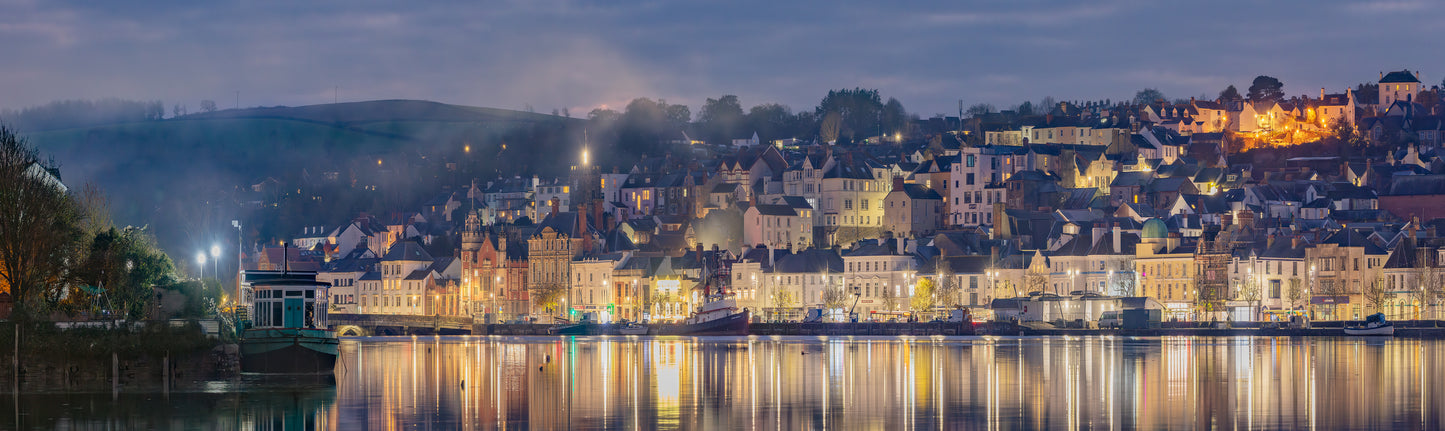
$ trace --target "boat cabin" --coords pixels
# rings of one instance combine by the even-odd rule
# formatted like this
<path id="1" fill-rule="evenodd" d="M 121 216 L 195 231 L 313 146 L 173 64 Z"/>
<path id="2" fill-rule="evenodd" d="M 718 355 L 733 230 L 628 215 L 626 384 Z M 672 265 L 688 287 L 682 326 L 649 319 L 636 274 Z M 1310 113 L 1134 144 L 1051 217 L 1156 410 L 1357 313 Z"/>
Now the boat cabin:
<path id="1" fill-rule="evenodd" d="M 326 328 L 329 324 L 327 317 L 329 283 L 316 281 L 316 272 L 302 271 L 254 271 L 248 270 L 243 273 L 243 297 L 250 299 L 251 328 Z"/>

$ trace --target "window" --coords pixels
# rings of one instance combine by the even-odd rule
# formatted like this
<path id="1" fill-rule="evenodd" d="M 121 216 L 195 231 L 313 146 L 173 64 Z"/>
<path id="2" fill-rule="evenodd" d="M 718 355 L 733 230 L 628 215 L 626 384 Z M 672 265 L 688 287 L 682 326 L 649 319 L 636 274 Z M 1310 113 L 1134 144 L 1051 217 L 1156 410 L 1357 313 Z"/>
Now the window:
<path id="1" fill-rule="evenodd" d="M 975 160 L 975 156 L 973 155 L 967 155 L 966 158 L 966 166 L 969 167 L 974 167 L 976 162 Z"/>
<path id="2" fill-rule="evenodd" d="M 844 204 L 844 209 L 847 210 L 852 210 L 853 206 L 853 201 L 850 199 L 845 199 Z"/>
<path id="3" fill-rule="evenodd" d="M 975 181 L 975 174 L 973 173 L 967 173 L 965 183 L 968 185 L 974 185 Z"/>
<path id="4" fill-rule="evenodd" d="M 864 200 L 860 200 L 860 209 L 865 211 L 870 209 L 869 208 L 869 204 L 867 199 L 862 199 Z"/>
<path id="5" fill-rule="evenodd" d="M 1277 280 L 1270 280 L 1269 297 L 1273 299 L 1279 299 L 1281 294 L 1281 280 L 1275 279 Z"/>

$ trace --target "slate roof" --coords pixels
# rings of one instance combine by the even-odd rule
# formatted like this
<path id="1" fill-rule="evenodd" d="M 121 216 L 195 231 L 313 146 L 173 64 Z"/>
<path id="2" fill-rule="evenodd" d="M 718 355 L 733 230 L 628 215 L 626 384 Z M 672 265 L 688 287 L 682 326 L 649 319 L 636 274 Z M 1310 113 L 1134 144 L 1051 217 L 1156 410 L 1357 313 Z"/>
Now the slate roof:
<path id="1" fill-rule="evenodd" d="M 1382 83 L 1418 83 L 1420 82 L 1418 78 L 1407 70 L 1403 70 L 1401 71 L 1394 71 L 1386 74 L 1377 82 Z"/>
<path id="2" fill-rule="evenodd" d="M 889 239 L 885 241 L 872 240 L 859 241 L 859 246 L 844 254 L 847 257 L 870 256 L 891 256 L 898 255 L 897 250 L 897 239 Z"/>
<path id="3" fill-rule="evenodd" d="M 786 273 L 821 273 L 825 271 L 836 273 L 844 272 L 844 262 L 837 252 L 830 249 L 807 249 L 777 260 L 775 264 L 775 272 Z"/>
<path id="4" fill-rule="evenodd" d="M 1384 195 L 1393 196 L 1405 196 L 1436 195 L 1445 194 L 1445 175 L 1402 175 L 1393 177 L 1388 192 Z"/>
<path id="5" fill-rule="evenodd" d="M 1353 229 L 1340 229 L 1329 236 L 1320 243 L 1325 244 L 1335 244 L 1341 247 L 1363 247 L 1366 255 L 1382 255 L 1388 253 L 1373 242 L 1369 241 L 1365 236 Z"/>
<path id="6" fill-rule="evenodd" d="M 796 216 L 797 214 L 795 210 L 790 205 L 766 204 L 758 204 L 753 208 L 756 208 L 760 215 L 773 216 Z"/>
<path id="7" fill-rule="evenodd" d="M 382 259 L 384 261 L 419 261 L 432 262 L 436 259 L 429 253 L 418 243 L 412 240 L 403 240 L 393 245 Z"/>
<path id="8" fill-rule="evenodd" d="M 920 184 L 904 184 L 903 192 L 911 199 L 918 200 L 942 200 L 942 196 L 935 191 Z"/>
<path id="9" fill-rule="evenodd" d="M 814 209 L 803 196 L 783 196 L 782 198 L 785 203 L 795 209 Z"/>
<path id="10" fill-rule="evenodd" d="M 407 280 L 424 280 L 432 273 L 431 269 L 418 269 L 407 275 L 404 279 Z"/>

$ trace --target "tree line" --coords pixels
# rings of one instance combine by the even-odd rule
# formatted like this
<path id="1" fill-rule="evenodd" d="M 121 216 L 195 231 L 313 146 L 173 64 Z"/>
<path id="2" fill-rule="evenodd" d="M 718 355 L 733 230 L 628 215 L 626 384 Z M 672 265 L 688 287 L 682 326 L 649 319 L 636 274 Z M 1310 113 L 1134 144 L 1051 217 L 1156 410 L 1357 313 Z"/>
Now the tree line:
<path id="1" fill-rule="evenodd" d="M 706 99 L 694 120 L 692 113 L 686 105 L 675 105 L 661 99 L 638 98 L 631 101 L 622 112 L 606 108 L 597 108 L 588 113 L 589 128 L 602 131 L 601 138 L 612 138 L 624 145 L 647 145 L 689 138 L 715 145 L 727 145 L 732 140 L 750 138 L 755 132 L 762 141 L 792 138 L 851 142 L 874 136 L 888 136 L 907 132 L 908 123 L 914 118 L 896 98 L 889 98 L 885 101 L 877 89 L 854 88 L 829 91 L 813 109 L 794 111 L 790 106 L 774 103 L 757 104 L 746 109 L 737 95 L 727 95 Z"/>
<path id="2" fill-rule="evenodd" d="M 196 302 L 187 306 L 195 311 L 205 300 L 215 301 L 219 295 L 219 286 L 204 288 L 197 283 L 182 283 L 177 279 L 171 259 L 157 248 L 146 228 L 130 227 L 119 228 L 111 224 L 105 199 L 99 189 L 88 185 L 79 193 L 72 192 L 59 183 L 57 176 L 41 163 L 38 153 L 7 126 L 0 126 L 0 291 L 8 293 L 13 304 L 11 319 L 17 321 L 42 320 L 57 313 L 121 319 L 141 319 L 156 296 L 152 288 L 178 289 Z"/>

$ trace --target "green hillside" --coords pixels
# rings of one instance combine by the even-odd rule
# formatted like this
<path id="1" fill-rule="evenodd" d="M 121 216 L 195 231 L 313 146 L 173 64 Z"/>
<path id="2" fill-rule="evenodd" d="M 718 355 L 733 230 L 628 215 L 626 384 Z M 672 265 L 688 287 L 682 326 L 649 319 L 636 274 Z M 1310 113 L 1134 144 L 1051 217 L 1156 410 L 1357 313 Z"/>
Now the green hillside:
<path id="1" fill-rule="evenodd" d="M 294 107 L 252 108 L 189 115 L 170 119 L 139 121 L 24 133 L 25 137 L 45 155 L 58 161 L 64 181 L 76 189 L 89 182 L 100 186 L 109 196 L 117 223 L 152 226 L 167 250 L 183 250 L 212 241 L 217 232 L 225 232 L 232 218 L 253 219 L 266 227 L 252 233 L 260 240 L 282 238 L 303 224 L 332 224 L 362 211 L 413 210 L 444 187 L 466 183 L 470 178 L 537 172 L 559 174 L 566 171 L 566 163 L 552 161 L 548 155 L 573 153 L 580 140 L 584 121 L 533 113 L 406 100 L 391 100 Z M 264 197 L 250 186 L 272 177 L 289 188 Z M 254 202 L 303 198 L 304 202 L 256 208 Z M 324 172 L 340 173 L 338 181 L 321 181 Z"/>

